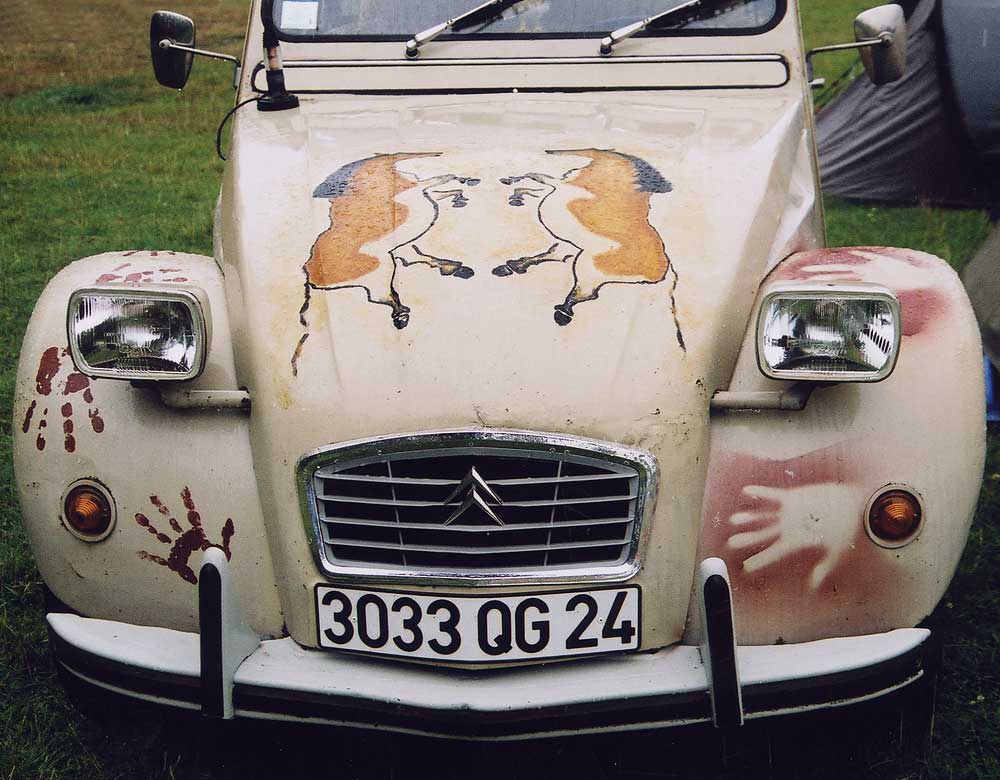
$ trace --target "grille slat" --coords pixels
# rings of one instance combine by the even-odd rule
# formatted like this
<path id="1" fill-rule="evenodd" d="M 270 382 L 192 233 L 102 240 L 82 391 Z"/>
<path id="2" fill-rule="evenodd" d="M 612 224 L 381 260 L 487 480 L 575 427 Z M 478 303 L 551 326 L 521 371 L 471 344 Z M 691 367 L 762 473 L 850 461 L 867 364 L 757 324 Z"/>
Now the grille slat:
<path id="1" fill-rule="evenodd" d="M 606 457 L 580 447 L 544 448 L 492 443 L 488 446 L 416 447 L 410 450 L 325 460 L 311 472 L 311 495 L 323 560 L 342 570 L 374 567 L 387 574 L 417 571 L 424 576 L 466 574 L 478 576 L 542 573 L 591 566 L 622 566 L 634 559 L 640 513 L 648 483 L 628 459 Z"/>
<path id="2" fill-rule="evenodd" d="M 328 468 L 317 471 L 316 476 L 325 480 L 355 482 L 369 482 L 383 484 L 427 486 L 457 486 L 462 481 L 458 479 L 431 479 L 421 478 L 387 477 L 333 473 Z M 491 480 L 490 484 L 498 486 L 535 485 L 558 483 L 593 482 L 599 481 L 629 479 L 631 475 L 624 473 L 619 474 L 583 475 L 512 479 L 503 479 Z"/>
<path id="3" fill-rule="evenodd" d="M 454 545 L 422 545 L 410 544 L 405 546 L 405 552 L 419 552 L 442 553 L 461 555 L 491 555 L 501 552 L 509 553 L 542 552 L 550 550 L 564 550 L 583 549 L 595 547 L 612 547 L 626 543 L 628 538 L 590 542 L 539 544 L 535 545 L 515 545 L 483 548 Z M 383 542 L 326 539 L 327 543 L 335 547 L 348 547 L 371 548 L 387 550 L 404 550 L 399 545 Z"/>
<path id="4" fill-rule="evenodd" d="M 625 524 L 632 522 L 631 518 L 602 518 L 571 521 L 560 521 L 554 525 L 548 522 L 530 523 L 508 523 L 503 526 L 444 526 L 439 523 L 402 522 L 371 520 L 357 518 L 325 517 L 320 521 L 326 525 L 354 525 L 373 528 L 380 527 L 394 529 L 439 531 L 457 533 L 502 533 L 506 531 L 537 530 L 547 530 L 551 528 L 565 528 Z"/>
<path id="5" fill-rule="evenodd" d="M 389 498 L 385 500 L 367 497 L 340 495 L 324 495 L 317 495 L 318 500 L 333 502 L 369 504 L 391 507 L 457 507 L 461 505 L 461 501 L 442 502 L 438 501 L 422 501 L 393 499 Z M 505 501 L 502 506 L 517 507 L 540 507 L 561 506 L 581 504 L 606 503 L 616 501 L 628 501 L 636 498 L 636 493 L 632 491 L 626 495 L 616 495 L 597 497 L 574 498 L 526 501 Z"/>

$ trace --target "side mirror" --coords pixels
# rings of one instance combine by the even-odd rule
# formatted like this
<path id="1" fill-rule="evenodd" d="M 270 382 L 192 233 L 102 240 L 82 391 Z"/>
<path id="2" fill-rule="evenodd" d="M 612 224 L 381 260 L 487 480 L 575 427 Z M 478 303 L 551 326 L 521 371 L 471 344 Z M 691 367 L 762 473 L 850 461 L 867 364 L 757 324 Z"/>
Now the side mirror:
<path id="1" fill-rule="evenodd" d="M 150 48 L 155 77 L 160 84 L 166 87 L 182 90 L 188 81 L 193 63 L 194 53 L 174 46 L 194 47 L 195 41 L 195 25 L 191 19 L 178 13 L 166 11 L 158 11 L 152 15 L 150 30 Z"/>
<path id="2" fill-rule="evenodd" d="M 896 81 L 904 75 L 907 62 L 907 32 L 905 16 L 902 8 L 895 3 L 876 7 L 863 12 L 855 19 L 855 34 L 858 44 L 880 39 L 882 45 L 873 45 L 860 49 L 860 56 L 865 69 L 871 81 L 878 86 Z"/>

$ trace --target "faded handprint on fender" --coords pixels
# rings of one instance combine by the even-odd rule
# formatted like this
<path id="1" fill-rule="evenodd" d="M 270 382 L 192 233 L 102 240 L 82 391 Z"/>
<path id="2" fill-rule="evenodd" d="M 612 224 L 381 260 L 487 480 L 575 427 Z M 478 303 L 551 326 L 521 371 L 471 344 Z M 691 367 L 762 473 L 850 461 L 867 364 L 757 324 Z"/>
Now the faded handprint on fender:
<path id="1" fill-rule="evenodd" d="M 198 578 L 190 564 L 190 558 L 197 551 L 204 551 L 212 547 L 222 550 L 228 559 L 232 559 L 230 545 L 235 529 L 232 518 L 227 518 L 221 530 L 221 544 L 211 543 L 206 535 L 200 515 L 196 508 L 189 487 L 184 487 L 180 495 L 186 511 L 187 528 L 183 526 L 172 514 L 166 505 L 155 494 L 149 497 L 150 502 L 164 518 L 170 529 L 177 535 L 173 538 L 156 527 L 146 515 L 139 513 L 135 514 L 135 520 L 138 525 L 144 528 L 163 545 L 171 545 L 166 557 L 146 551 L 138 551 L 139 557 L 166 567 L 191 584 L 197 584 Z"/>
<path id="2" fill-rule="evenodd" d="M 842 509 L 852 505 L 853 491 L 851 487 L 834 483 L 820 483 L 790 488 L 769 487 L 760 485 L 747 485 L 742 492 L 742 510 L 734 513 L 728 520 L 731 534 L 726 543 L 746 573 L 752 575 L 793 556 L 801 555 L 805 551 L 813 551 L 814 559 L 808 581 L 811 590 L 819 590 L 845 554 L 854 549 L 858 531 L 856 523 L 845 521 L 842 511 L 831 513 L 830 508 Z"/>

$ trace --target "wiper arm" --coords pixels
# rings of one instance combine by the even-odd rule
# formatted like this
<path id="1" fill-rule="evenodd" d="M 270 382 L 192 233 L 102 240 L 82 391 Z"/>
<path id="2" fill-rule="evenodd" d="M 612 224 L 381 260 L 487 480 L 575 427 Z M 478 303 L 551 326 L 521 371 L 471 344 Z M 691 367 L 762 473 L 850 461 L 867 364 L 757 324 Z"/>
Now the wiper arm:
<path id="1" fill-rule="evenodd" d="M 687 0 L 660 13 L 626 26 L 617 29 L 601 40 L 600 47 L 600 54 L 604 56 L 611 55 L 616 44 L 629 38 L 641 32 L 686 10 L 703 6 L 709 7 L 724 5 L 720 0 Z M 742 5 L 745 0 L 739 1 L 728 5 Z"/>
<path id="2" fill-rule="evenodd" d="M 435 39 L 446 32 L 460 30 L 480 22 L 486 22 L 497 17 L 507 8 L 524 0 L 489 0 L 480 5 L 452 19 L 417 33 L 406 43 L 406 58 L 415 58 L 419 56 L 419 49 L 425 44 Z"/>

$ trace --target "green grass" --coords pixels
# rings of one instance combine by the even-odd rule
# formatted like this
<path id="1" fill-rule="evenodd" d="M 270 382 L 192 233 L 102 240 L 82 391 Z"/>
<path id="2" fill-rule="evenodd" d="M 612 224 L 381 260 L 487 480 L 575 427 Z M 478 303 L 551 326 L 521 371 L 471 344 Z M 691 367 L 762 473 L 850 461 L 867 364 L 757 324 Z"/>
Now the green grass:
<path id="1" fill-rule="evenodd" d="M 105 721 L 82 718 L 69 703 L 49 662 L 42 619 L 41 586 L 20 522 L 11 473 L 11 406 L 17 353 L 29 314 L 46 281 L 68 262 L 82 256 L 125 247 L 211 252 L 211 216 L 222 168 L 213 147 L 216 123 L 233 99 L 225 66 L 199 60 L 191 86 L 183 93 L 168 92 L 153 84 L 146 59 L 143 20 L 153 6 L 133 0 L 72 1 L 57 5 L 15 0 L 12 6 L 27 22 L 13 28 L 9 3 L 0 16 L 21 60 L 0 79 L 0 226 L 0 556 L 0 780 L 59 778 L 159 778 L 282 775 L 296 755 L 276 748 L 261 759 L 270 737 L 263 735 L 253 756 L 264 765 L 256 768 L 230 752 L 219 766 L 215 748 L 185 734 L 174 721 L 126 717 Z M 1000 508 L 1000 438 L 991 437 L 987 475 L 974 529 L 959 572 L 939 612 L 947 641 L 935 747 L 934 778 L 1000 778 L 1000 619 L 1000 535 L 994 522 Z M 827 203 L 830 243 L 914 246 L 941 255 L 958 268 L 968 260 L 989 229 L 984 213 L 926 208 L 887 208 Z M 246 10 L 241 0 L 175 4 L 201 24 L 200 41 L 235 52 Z M 854 14 L 870 3 L 856 0 L 805 0 L 803 15 L 809 45 L 850 40 Z M 834 77 L 846 68 L 853 55 L 834 55 L 816 62 L 819 74 Z M 114 55 L 83 55 L 97 40 Z M 103 64 L 96 80 L 95 57 Z"/>

